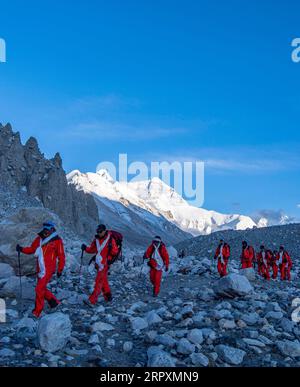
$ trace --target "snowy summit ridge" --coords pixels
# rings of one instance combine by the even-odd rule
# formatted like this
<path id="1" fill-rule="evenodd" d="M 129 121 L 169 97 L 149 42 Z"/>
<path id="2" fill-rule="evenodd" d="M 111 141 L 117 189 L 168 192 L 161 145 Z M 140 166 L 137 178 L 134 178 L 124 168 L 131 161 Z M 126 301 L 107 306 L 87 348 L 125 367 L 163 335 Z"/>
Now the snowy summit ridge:
<path id="1" fill-rule="evenodd" d="M 240 230 L 251 229 L 257 225 L 250 217 L 237 214 L 222 214 L 214 211 L 210 211 L 192 206 L 185 200 L 172 188 L 166 184 L 159 178 L 155 177 L 150 180 L 134 182 L 119 182 L 114 180 L 109 174 L 107 170 L 100 170 L 96 173 L 82 173 L 77 170 L 68 174 L 67 177 L 69 184 L 73 184 L 78 189 L 92 194 L 95 198 L 99 208 L 101 219 L 101 204 L 116 207 L 123 205 L 123 211 L 119 215 L 127 218 L 130 223 L 132 220 L 129 212 L 134 211 L 140 218 L 141 222 L 154 220 L 159 223 L 159 219 L 164 219 L 184 232 L 194 236 L 206 234 L 226 229 Z M 115 211 L 119 210 L 115 207 Z"/>

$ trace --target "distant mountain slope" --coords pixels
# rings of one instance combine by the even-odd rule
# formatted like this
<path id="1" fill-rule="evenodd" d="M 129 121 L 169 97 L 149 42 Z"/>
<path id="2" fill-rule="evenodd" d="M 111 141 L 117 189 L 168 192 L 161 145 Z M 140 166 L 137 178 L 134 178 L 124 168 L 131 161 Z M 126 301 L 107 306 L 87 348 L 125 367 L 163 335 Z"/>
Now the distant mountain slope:
<path id="1" fill-rule="evenodd" d="M 250 217 L 239 215 L 225 215 L 191 206 L 170 187 L 157 178 L 151 180 L 132 183 L 114 181 L 107 171 L 102 170 L 97 173 L 88 173 L 84 174 L 76 170 L 67 175 L 67 181 L 78 189 L 93 194 L 99 207 L 100 218 L 105 222 L 124 230 L 139 244 L 139 238 L 143 240 L 148 239 L 155 234 L 160 234 L 170 244 L 193 235 L 208 234 L 212 232 L 228 228 L 239 229 L 253 228 L 255 224 Z"/>

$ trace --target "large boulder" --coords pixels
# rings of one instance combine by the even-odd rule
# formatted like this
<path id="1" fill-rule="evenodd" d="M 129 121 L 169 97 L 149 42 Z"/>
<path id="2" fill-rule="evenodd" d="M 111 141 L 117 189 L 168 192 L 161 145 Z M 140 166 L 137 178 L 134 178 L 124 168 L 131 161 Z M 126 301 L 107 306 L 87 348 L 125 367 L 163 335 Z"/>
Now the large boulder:
<path id="1" fill-rule="evenodd" d="M 62 227 L 62 222 L 55 214 L 44 208 L 32 207 L 34 208 L 24 208 L 19 210 L 15 213 L 0 222 L 0 261 L 8 264 L 12 266 L 19 275 L 18 261 L 18 257 L 16 251 L 16 244 L 18 243 L 22 246 L 26 246 L 31 244 L 37 233 L 41 230 L 41 226 L 45 221 L 52 220 L 56 225 L 59 233 Z M 36 269 L 36 259 L 31 255 L 21 254 L 21 274 L 26 275 L 34 273 Z"/>
<path id="2" fill-rule="evenodd" d="M 169 354 L 158 347 L 150 347 L 147 352 L 148 358 L 148 362 L 147 366 L 150 367 L 173 367 L 177 366 L 175 361 Z"/>
<path id="3" fill-rule="evenodd" d="M 0 263 L 0 280 L 4 279 L 8 279 L 10 277 L 14 276 L 14 269 L 8 264 L 4 263 Z"/>
<path id="4" fill-rule="evenodd" d="M 250 281 L 254 281 L 256 278 L 256 274 L 254 269 L 252 268 L 247 268 L 245 269 L 241 269 L 239 272 L 239 274 L 244 276 Z"/>
<path id="5" fill-rule="evenodd" d="M 64 348 L 70 338 L 72 329 L 71 322 L 69 316 L 62 313 L 56 313 L 47 315 L 42 318 L 39 323 L 37 332 L 38 340 L 41 349 L 47 352 L 53 353 L 60 350 Z"/>
<path id="6" fill-rule="evenodd" d="M 237 274 L 231 274 L 222 278 L 215 283 L 214 287 L 214 291 L 217 296 L 233 298 L 235 297 L 244 296 L 253 292 L 253 288 L 248 279 L 244 276 Z"/>
<path id="7" fill-rule="evenodd" d="M 20 298 L 21 293 L 20 292 L 20 277 L 14 276 L 8 278 L 4 285 L 0 290 L 0 297 L 15 298 Z M 33 281 L 32 281 L 25 277 L 21 277 L 22 293 L 22 298 L 25 299 L 30 300 L 34 300 L 35 298 L 35 289 Z"/>

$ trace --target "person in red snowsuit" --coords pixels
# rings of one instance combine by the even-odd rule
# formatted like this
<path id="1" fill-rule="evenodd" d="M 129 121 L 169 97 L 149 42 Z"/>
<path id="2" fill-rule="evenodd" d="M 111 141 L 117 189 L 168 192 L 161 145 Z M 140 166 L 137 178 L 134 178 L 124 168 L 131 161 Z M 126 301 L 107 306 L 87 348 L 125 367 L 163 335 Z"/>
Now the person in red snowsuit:
<path id="1" fill-rule="evenodd" d="M 242 269 L 251 268 L 253 267 L 253 261 L 255 258 L 255 252 L 252 246 L 248 246 L 248 242 L 244 241 L 242 243 L 242 250 L 241 259 Z"/>
<path id="2" fill-rule="evenodd" d="M 291 276 L 292 260 L 289 254 L 284 248 L 285 247 L 281 246 L 279 252 L 277 256 L 277 259 L 279 264 L 279 268 L 281 275 L 281 280 L 286 280 L 290 281 L 291 280 Z"/>
<path id="3" fill-rule="evenodd" d="M 82 245 L 82 250 L 90 254 L 96 254 L 95 261 L 95 266 L 97 273 L 94 289 L 92 294 L 90 295 L 88 304 L 91 306 L 95 305 L 102 291 L 105 301 L 109 302 L 112 301 L 112 296 L 108 280 L 108 274 L 109 266 L 115 256 L 118 255 L 119 251 L 117 244 L 110 231 L 107 230 L 105 225 L 99 225 L 97 229 L 97 233 L 93 241 L 90 246 Z"/>
<path id="4" fill-rule="evenodd" d="M 272 277 L 273 279 L 277 279 L 278 273 L 278 251 L 274 250 L 272 253 L 271 262 L 272 271 L 273 271 Z"/>
<path id="5" fill-rule="evenodd" d="M 259 270 L 259 274 L 267 280 L 270 280 L 270 273 L 271 259 L 272 257 L 269 250 L 266 250 L 264 246 L 260 246 L 260 251 L 261 252 L 257 253 L 257 260 L 259 264 L 260 268 Z"/>
<path id="6" fill-rule="evenodd" d="M 53 275 L 57 270 L 57 276 L 60 277 L 64 269 L 65 263 L 65 257 L 63 241 L 58 235 L 55 229 L 55 225 L 50 221 L 43 224 L 43 230 L 38 235 L 29 247 L 22 247 L 17 244 L 17 251 L 28 255 L 35 254 L 37 261 L 37 284 L 35 290 L 36 293 L 35 308 L 32 313 L 38 318 L 42 313 L 44 306 L 44 301 L 46 300 L 51 308 L 55 308 L 61 303 L 57 299 L 47 288 L 48 283 L 51 281 Z M 57 265 L 57 259 L 58 261 L 58 268 Z"/>
<path id="7" fill-rule="evenodd" d="M 156 236 L 146 251 L 143 258 L 149 260 L 148 264 L 150 268 L 150 280 L 154 287 L 153 292 L 153 297 L 157 297 L 160 291 L 161 281 L 163 272 L 163 268 L 165 268 L 166 273 L 169 269 L 169 265 L 170 261 L 168 252 L 165 245 L 159 236 Z"/>
<path id="8" fill-rule="evenodd" d="M 230 255 L 230 246 L 222 240 L 220 240 L 220 242 L 216 250 L 215 254 L 214 259 L 218 259 L 218 261 L 217 265 L 218 271 L 221 277 L 227 276 L 227 268 Z"/>

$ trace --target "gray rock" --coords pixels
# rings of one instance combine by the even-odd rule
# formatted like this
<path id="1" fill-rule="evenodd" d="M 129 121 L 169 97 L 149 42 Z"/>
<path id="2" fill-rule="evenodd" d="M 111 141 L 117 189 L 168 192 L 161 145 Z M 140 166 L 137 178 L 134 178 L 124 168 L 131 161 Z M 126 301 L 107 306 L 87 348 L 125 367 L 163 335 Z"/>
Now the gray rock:
<path id="1" fill-rule="evenodd" d="M 111 331 L 115 329 L 113 325 L 103 322 L 99 321 L 101 322 L 97 322 L 92 325 L 92 332 L 96 332 Z"/>
<path id="2" fill-rule="evenodd" d="M 241 317 L 241 318 L 246 324 L 252 326 L 257 324 L 260 318 L 258 314 L 256 312 L 252 312 L 254 313 L 244 314 Z"/>
<path id="3" fill-rule="evenodd" d="M 247 268 L 245 269 L 241 269 L 239 272 L 239 274 L 244 276 L 250 281 L 255 281 L 256 277 L 256 274 L 254 269 L 252 268 Z"/>
<path id="4" fill-rule="evenodd" d="M 131 319 L 131 325 L 133 330 L 138 331 L 148 328 L 148 323 L 146 319 L 140 317 L 136 317 Z"/>
<path id="5" fill-rule="evenodd" d="M 293 358 L 295 357 L 299 357 L 300 355 L 300 342 L 297 340 L 293 341 L 287 340 L 283 340 L 285 341 L 281 341 L 277 342 L 277 346 L 281 353 L 285 356 L 289 356 Z"/>
<path id="6" fill-rule="evenodd" d="M 162 350 L 158 347 L 150 347 L 147 352 L 148 358 L 148 362 L 147 366 L 150 367 L 175 367 L 176 363 L 174 359 L 166 352 Z"/>
<path id="7" fill-rule="evenodd" d="M 148 323 L 149 326 L 157 324 L 162 322 L 163 321 L 159 315 L 154 311 L 151 311 L 146 314 L 146 319 Z"/>
<path id="8" fill-rule="evenodd" d="M 248 279 L 244 276 L 236 274 L 231 274 L 222 278 L 215 283 L 214 287 L 214 291 L 217 296 L 233 298 L 239 296 L 244 296 L 253 292 L 253 288 Z"/>
<path id="9" fill-rule="evenodd" d="M 7 348 L 4 348 L 0 350 L 0 357 L 6 358 L 7 357 L 13 357 L 15 356 L 15 352 Z"/>
<path id="10" fill-rule="evenodd" d="M 161 344 L 167 347 L 174 348 L 176 344 L 176 340 L 174 338 L 167 334 L 163 334 L 161 335 L 157 335 L 155 338 L 155 340 L 157 344 Z"/>
<path id="11" fill-rule="evenodd" d="M 201 353 L 194 353 L 190 356 L 191 358 L 191 360 L 194 366 L 199 367 L 207 367 L 209 364 L 209 360 L 206 356 Z"/>
<path id="12" fill-rule="evenodd" d="M 273 320 L 281 320 L 283 318 L 283 314 L 284 313 L 280 312 L 271 311 L 269 312 L 265 315 L 265 318 Z"/>
<path id="13" fill-rule="evenodd" d="M 133 348 L 133 343 L 129 341 L 128 341 L 124 343 L 123 346 L 123 351 L 127 353 L 131 352 Z"/>
<path id="14" fill-rule="evenodd" d="M 61 313 L 55 313 L 53 314 L 47 315 L 41 318 L 38 325 L 38 329 L 37 333 L 39 345 L 44 351 L 53 353 L 64 348 L 70 338 L 72 329 L 71 322 L 68 315 Z"/>
<path id="15" fill-rule="evenodd" d="M 181 354 L 188 355 L 193 354 L 191 353 L 195 352 L 195 345 L 193 344 L 188 340 L 184 338 L 183 338 L 179 340 L 177 347 L 177 352 Z"/>
<path id="16" fill-rule="evenodd" d="M 202 332 L 200 329 L 194 329 L 190 331 L 189 332 L 187 336 L 188 341 L 196 345 L 200 345 L 202 344 L 204 340 Z"/>
<path id="17" fill-rule="evenodd" d="M 238 365 L 242 364 L 243 361 L 246 354 L 246 352 L 242 350 L 232 347 L 225 345 L 219 345 L 215 347 L 215 348 L 218 354 L 222 359 L 224 361 L 230 364 L 234 365 Z"/>
<path id="18" fill-rule="evenodd" d="M 11 278 L 10 276 L 1 290 L 0 288 L 0 296 L 2 297 L 15 298 L 19 298 L 20 296 L 20 278 L 16 276 L 11 276 Z M 35 292 L 33 283 L 25 277 L 21 277 L 22 285 L 22 298 L 25 300 L 31 300 L 31 301 L 35 299 Z"/>
<path id="19" fill-rule="evenodd" d="M 8 279 L 10 277 L 14 276 L 14 270 L 10 265 L 3 263 L 0 262 L 0 280 L 3 279 Z"/>

